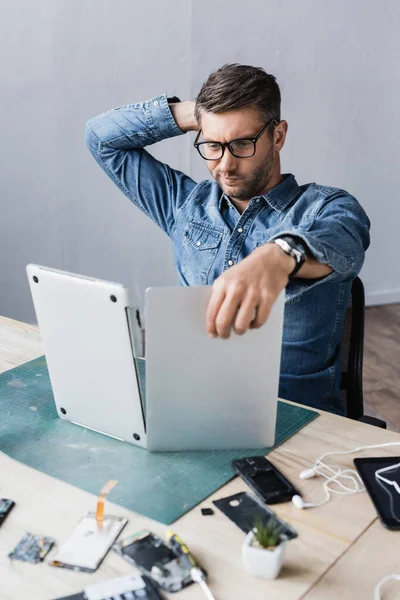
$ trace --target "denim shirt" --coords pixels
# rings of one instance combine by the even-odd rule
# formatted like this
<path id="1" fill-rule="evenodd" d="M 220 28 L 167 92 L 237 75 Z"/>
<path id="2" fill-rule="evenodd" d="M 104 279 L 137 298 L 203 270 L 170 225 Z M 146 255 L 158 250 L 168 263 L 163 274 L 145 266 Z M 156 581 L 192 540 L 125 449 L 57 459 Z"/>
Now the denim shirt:
<path id="1" fill-rule="evenodd" d="M 177 125 L 168 106 L 167 96 L 163 94 L 146 101 L 116 108 L 89 120 L 86 129 L 88 147 L 99 165 L 130 200 L 159 226 L 172 240 L 176 267 L 182 285 L 210 285 L 221 273 L 247 256 L 256 248 L 283 235 L 293 235 L 303 240 L 314 257 L 321 263 L 332 266 L 333 272 L 324 278 L 310 280 L 298 279 L 290 281 L 286 289 L 286 297 L 279 395 L 284 398 L 341 414 L 340 395 L 340 343 L 345 313 L 352 282 L 363 265 L 365 251 L 369 245 L 369 220 L 356 199 L 345 191 L 312 183 L 299 186 L 292 174 L 284 175 L 281 183 L 263 195 L 252 198 L 244 212 L 239 214 L 216 182 L 207 180 L 197 183 L 188 176 L 155 159 L 144 148 L 164 139 L 184 134 Z"/>

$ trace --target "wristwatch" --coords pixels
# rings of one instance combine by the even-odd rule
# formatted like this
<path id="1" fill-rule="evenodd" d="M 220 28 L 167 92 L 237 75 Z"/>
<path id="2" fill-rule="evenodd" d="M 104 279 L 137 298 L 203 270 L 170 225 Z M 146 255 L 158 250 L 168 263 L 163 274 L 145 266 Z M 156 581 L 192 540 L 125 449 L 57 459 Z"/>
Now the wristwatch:
<path id="1" fill-rule="evenodd" d="M 307 249 L 304 243 L 300 239 L 289 236 L 283 236 L 272 241 L 277 244 L 278 244 L 283 251 L 287 254 L 295 259 L 296 263 L 294 268 L 290 274 L 288 279 L 292 279 L 297 273 L 301 267 L 304 263 L 307 257 Z"/>

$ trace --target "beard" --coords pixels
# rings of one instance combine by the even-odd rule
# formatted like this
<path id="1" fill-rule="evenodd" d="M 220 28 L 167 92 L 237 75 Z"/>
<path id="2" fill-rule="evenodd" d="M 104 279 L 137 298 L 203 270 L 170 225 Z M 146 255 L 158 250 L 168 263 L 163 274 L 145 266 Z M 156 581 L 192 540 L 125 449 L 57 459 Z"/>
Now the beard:
<path id="1" fill-rule="evenodd" d="M 274 150 L 271 146 L 263 163 L 257 166 L 253 172 L 244 178 L 240 177 L 230 185 L 226 185 L 222 178 L 222 174 L 217 170 L 213 175 L 220 187 L 226 195 L 233 199 L 247 201 L 256 196 L 261 194 L 268 184 L 272 176 L 274 168 Z M 222 173 L 228 177 L 235 177 L 237 172 L 231 171 Z"/>

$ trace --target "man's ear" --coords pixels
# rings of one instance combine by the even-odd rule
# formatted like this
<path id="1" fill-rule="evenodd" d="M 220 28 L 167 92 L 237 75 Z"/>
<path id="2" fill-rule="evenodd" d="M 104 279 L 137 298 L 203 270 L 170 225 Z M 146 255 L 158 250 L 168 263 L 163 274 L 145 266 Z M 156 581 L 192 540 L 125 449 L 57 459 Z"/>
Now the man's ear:
<path id="1" fill-rule="evenodd" d="M 278 123 L 274 130 L 274 146 L 275 150 L 279 152 L 282 149 L 285 142 L 286 137 L 288 129 L 288 125 L 287 121 L 283 120 Z"/>

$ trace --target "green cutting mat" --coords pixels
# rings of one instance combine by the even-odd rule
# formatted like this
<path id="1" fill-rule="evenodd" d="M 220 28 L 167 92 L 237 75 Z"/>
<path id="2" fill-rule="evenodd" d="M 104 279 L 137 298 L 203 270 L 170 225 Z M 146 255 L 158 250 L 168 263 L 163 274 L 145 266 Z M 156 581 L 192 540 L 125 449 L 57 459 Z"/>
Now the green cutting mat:
<path id="1" fill-rule="evenodd" d="M 118 479 L 118 485 L 112 492 L 110 500 L 120 505 L 166 524 L 172 523 L 230 480 L 234 475 L 230 461 L 235 458 L 267 453 L 271 449 L 248 450 L 174 452 L 152 453 L 130 444 L 124 443 L 64 421 L 58 417 L 55 407 L 45 359 L 41 357 L 0 375 L 0 450 L 22 463 L 90 492 L 96 494 L 109 479 Z M 280 444 L 318 415 L 313 411 L 279 402 L 276 437 L 276 445 Z"/>

